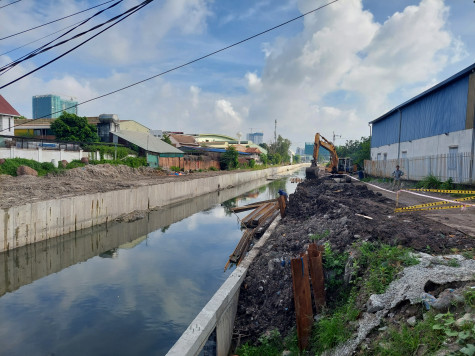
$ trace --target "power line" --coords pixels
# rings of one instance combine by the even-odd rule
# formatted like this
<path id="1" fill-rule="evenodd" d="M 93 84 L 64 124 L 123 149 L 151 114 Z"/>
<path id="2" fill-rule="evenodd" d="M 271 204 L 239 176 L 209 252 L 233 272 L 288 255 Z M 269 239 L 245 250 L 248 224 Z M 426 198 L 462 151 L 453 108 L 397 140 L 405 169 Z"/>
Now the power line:
<path id="1" fill-rule="evenodd" d="M 39 41 L 43 39 L 53 35 L 67 29 L 77 25 L 81 23 L 83 21 L 80 21 L 75 23 L 61 29 L 51 33 L 33 41 L 27 43 L 23 45 L 10 50 L 6 52 L 0 54 L 0 56 L 3 56 L 7 54 L 15 51 L 22 48 L 27 46 L 31 44 Z"/>
<path id="2" fill-rule="evenodd" d="M 110 9 L 116 6 L 124 0 L 120 0 L 115 3 L 104 9 L 99 11 L 90 17 L 86 19 L 81 21 L 78 25 L 71 29 L 49 42 L 40 47 L 9 63 L 1 67 L 0 68 L 0 75 L 2 75 L 17 65 L 21 63 L 53 48 L 64 44 L 72 40 L 80 37 L 86 34 L 99 28 L 108 23 L 113 21 L 134 9 L 134 7 L 121 14 L 114 17 L 107 21 L 95 26 L 88 30 L 80 33 L 68 39 L 49 47 L 45 48 L 47 46 L 51 44 L 57 40 L 65 36 L 81 26 L 86 23 L 93 18 Z M 139 5 L 135 6 L 138 7 Z"/>
<path id="3" fill-rule="evenodd" d="M 22 0 L 18 0 L 14 1 L 5 5 L 1 6 L 0 5 L 0 9 L 4 8 L 11 5 L 21 1 Z"/>
<path id="4" fill-rule="evenodd" d="M 146 0 L 140 4 L 128 10 L 122 14 L 117 17 L 123 17 L 101 31 L 82 42 L 71 49 L 58 56 L 35 69 L 7 83 L 0 87 L 2 89 L 22 79 L 39 70 L 61 58 L 78 48 L 109 29 L 141 9 L 155 0 Z M 52 46 L 49 50 L 56 46 Z M 122 16 L 127 13 L 129 13 L 125 16 Z"/>
<path id="5" fill-rule="evenodd" d="M 20 34 L 31 31 L 31 30 L 39 28 L 48 25 L 52 23 L 57 22 L 62 20 L 76 15 L 90 10 L 94 8 L 96 8 L 108 3 L 115 1 L 116 0 L 110 0 L 95 6 L 89 8 L 72 14 L 55 20 L 48 22 L 44 24 L 33 27 L 26 30 L 21 31 L 17 33 L 0 38 L 0 40 L 2 40 L 19 35 Z"/>
<path id="6" fill-rule="evenodd" d="M 340 0 L 334 0 L 330 2 L 287 21 L 263 31 L 239 41 L 215 51 L 190 61 L 170 69 L 147 78 L 99 96 L 87 100 L 61 110 L 50 114 L 53 115 L 99 99 L 103 98 L 124 90 L 153 79 L 164 75 L 171 72 L 192 64 L 199 61 L 248 41 L 255 38 L 291 23 L 306 16 L 310 14 L 318 11 L 330 5 L 339 1 Z M 47 118 L 47 116 L 43 116 L 38 118 L 30 120 L 29 123 L 40 119 Z M 21 125 L 15 125 L 11 127 L 16 127 Z M 5 128 L 4 130 L 0 130 L 0 132 L 7 130 Z M 0 87 L 1 90 L 4 87 Z"/>

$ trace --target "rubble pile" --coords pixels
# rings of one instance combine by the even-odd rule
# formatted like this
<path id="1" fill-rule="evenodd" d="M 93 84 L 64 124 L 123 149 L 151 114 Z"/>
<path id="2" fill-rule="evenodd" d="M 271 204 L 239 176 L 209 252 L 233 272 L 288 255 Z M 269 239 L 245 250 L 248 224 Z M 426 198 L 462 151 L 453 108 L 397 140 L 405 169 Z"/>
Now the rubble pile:
<path id="1" fill-rule="evenodd" d="M 307 249 L 309 243 L 314 242 L 318 244 L 329 243 L 332 249 L 341 253 L 351 251 L 353 244 L 364 241 L 379 242 L 393 246 L 403 245 L 417 251 L 434 254 L 449 253 L 454 249 L 463 250 L 475 247 L 475 240 L 456 229 L 426 218 L 420 213 L 413 213 L 394 214 L 395 202 L 371 191 L 363 183 L 337 183 L 332 180 L 317 179 L 305 181 L 299 184 L 294 194 L 290 195 L 285 217 L 276 228 L 250 267 L 244 282 L 241 287 L 234 332 L 236 342 L 254 341 L 263 333 L 276 329 L 284 336 L 295 326 L 295 317 L 290 260 L 297 257 Z"/>

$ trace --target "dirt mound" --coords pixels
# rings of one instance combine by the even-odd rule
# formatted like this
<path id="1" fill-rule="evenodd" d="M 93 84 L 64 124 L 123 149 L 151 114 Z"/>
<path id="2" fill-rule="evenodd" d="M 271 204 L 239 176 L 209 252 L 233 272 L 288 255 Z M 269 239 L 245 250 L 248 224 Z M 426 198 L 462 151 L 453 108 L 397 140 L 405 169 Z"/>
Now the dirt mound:
<path id="1" fill-rule="evenodd" d="M 61 174 L 67 177 L 79 177 L 83 178 L 100 177 L 104 177 L 121 178 L 133 176 L 165 176 L 167 173 L 148 167 L 133 168 L 123 165 L 118 165 L 102 164 L 100 165 L 88 165 L 81 167 L 76 168 L 62 172 Z"/>
<path id="2" fill-rule="evenodd" d="M 246 340 L 254 341 L 264 332 L 277 329 L 285 336 L 295 324 L 295 316 L 290 265 L 290 259 L 298 257 L 300 253 L 304 252 L 310 242 L 322 243 L 327 242 L 339 252 L 348 251 L 355 242 L 368 241 L 378 241 L 392 246 L 399 245 L 410 247 L 417 251 L 436 253 L 447 252 L 454 248 L 466 249 L 475 247 L 475 240 L 454 229 L 414 213 L 394 214 L 394 202 L 370 190 L 363 184 L 339 183 L 329 180 L 318 179 L 305 181 L 299 184 L 294 194 L 290 194 L 287 214 L 270 237 L 250 268 L 241 289 L 235 325 L 235 333 L 242 342 Z"/>

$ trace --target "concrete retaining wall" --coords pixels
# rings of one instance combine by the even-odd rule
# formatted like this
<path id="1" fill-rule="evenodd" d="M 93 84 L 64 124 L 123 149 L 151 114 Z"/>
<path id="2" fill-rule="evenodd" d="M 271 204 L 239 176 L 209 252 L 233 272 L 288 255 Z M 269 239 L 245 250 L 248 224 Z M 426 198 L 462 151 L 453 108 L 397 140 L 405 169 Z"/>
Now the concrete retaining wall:
<path id="1" fill-rule="evenodd" d="M 298 169 L 303 165 L 294 165 L 256 171 L 240 172 L 186 181 L 179 181 L 115 191 L 78 196 L 32 203 L 6 209 L 0 209 L 0 252 L 59 236 L 101 224 L 110 222 L 121 215 L 138 210 L 145 210 L 155 207 L 160 207 L 178 202 L 232 186 L 237 186 L 248 182 Z"/>
<path id="2" fill-rule="evenodd" d="M 247 255 L 241 263 L 226 280 L 220 288 L 192 322 L 176 343 L 169 351 L 166 356 L 198 356 L 212 333 L 216 330 L 216 356 L 227 356 L 229 353 L 232 339 L 232 335 L 239 296 L 240 287 L 245 277 L 249 267 L 272 232 L 280 219 L 279 216 Z"/>

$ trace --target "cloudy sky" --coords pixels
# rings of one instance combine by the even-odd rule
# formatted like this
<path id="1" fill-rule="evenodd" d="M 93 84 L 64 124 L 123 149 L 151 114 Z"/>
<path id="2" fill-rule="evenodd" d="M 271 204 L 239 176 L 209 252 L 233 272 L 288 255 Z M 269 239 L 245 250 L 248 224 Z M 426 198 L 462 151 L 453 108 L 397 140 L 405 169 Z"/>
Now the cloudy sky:
<path id="1" fill-rule="evenodd" d="M 316 131 L 329 138 L 337 134 L 336 144 L 369 135 L 368 123 L 395 106 L 463 69 L 475 62 L 475 3 L 471 0 L 340 0 L 287 25 L 195 63 L 115 94 L 78 106 L 80 116 L 96 116 L 102 113 L 115 113 L 123 120 L 135 120 L 150 128 L 191 133 L 219 133 L 235 136 L 237 132 L 263 131 L 266 143 L 274 139 L 274 120 L 277 120 L 277 133 L 291 140 L 294 148 L 312 140 Z M 0 91 L 3 96 L 24 116 L 32 117 L 31 96 L 51 93 L 74 97 L 83 102 L 166 71 L 254 35 L 331 2 L 320 0 L 155 0 L 141 10 L 57 61 Z M 0 38 L 5 37 L 102 3 L 108 0 L 23 0 L 0 9 Z M 77 23 L 114 3 L 110 2 L 99 7 L 37 29 L 0 40 L 0 66 L 5 65 L 60 35 L 63 31 L 33 43 L 28 43 Z M 83 39 L 76 40 L 24 62 L 0 76 L 0 87 L 79 44 Z M 126 0 L 80 27 L 84 31 L 138 4 L 140 0 Z M 1 7 L 14 0 L 0 0 Z"/>

